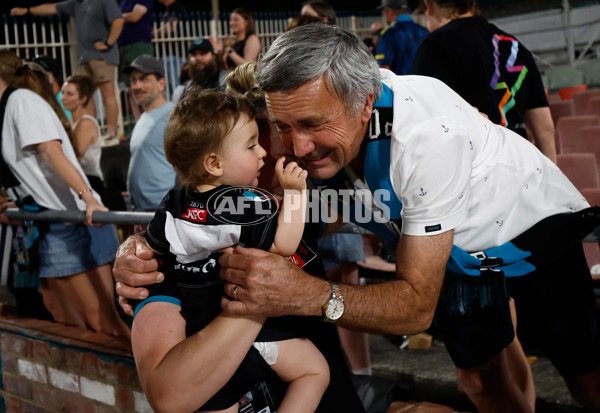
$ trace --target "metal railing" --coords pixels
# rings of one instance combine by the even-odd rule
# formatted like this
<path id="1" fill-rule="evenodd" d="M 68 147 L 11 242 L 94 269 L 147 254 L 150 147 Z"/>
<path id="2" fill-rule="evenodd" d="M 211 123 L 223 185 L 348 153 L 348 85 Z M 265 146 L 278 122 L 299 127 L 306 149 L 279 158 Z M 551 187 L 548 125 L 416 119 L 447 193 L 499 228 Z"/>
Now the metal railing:
<path id="1" fill-rule="evenodd" d="M 39 212 L 34 212 L 16 208 L 8 208 L 4 212 L 9 219 L 24 221 L 28 220 L 33 221 L 55 222 L 78 223 L 85 223 L 87 220 L 85 211 L 73 210 L 46 210 Z M 99 224 L 132 225 L 148 225 L 154 215 L 154 212 L 134 212 L 112 211 L 97 211 L 93 213 L 93 222 Z M 353 224 L 346 224 L 336 232 L 347 233 L 369 234 L 372 233 Z"/>
<path id="2" fill-rule="evenodd" d="M 85 211 L 67 210 L 63 211 L 47 210 L 40 212 L 35 212 L 27 211 L 15 208 L 9 208 L 4 211 L 9 219 L 18 220 L 47 221 L 57 221 L 73 223 L 82 223 L 86 222 L 86 216 Z M 97 211 L 93 213 L 93 223 L 125 225 L 147 225 L 155 214 L 151 212 Z M 335 232 L 344 233 L 371 234 L 369 231 L 352 223 L 348 223 Z M 582 240 L 584 242 L 600 242 L 600 228 L 599 226 Z"/>
<path id="3" fill-rule="evenodd" d="M 15 208 L 9 208 L 4 211 L 9 219 L 54 222 L 79 223 L 84 223 L 87 221 L 85 211 L 73 210 L 46 210 L 39 212 L 33 212 Z M 93 222 L 100 224 L 133 225 L 147 225 L 155 214 L 151 212 L 134 212 L 112 211 L 97 211 L 93 213 Z"/>

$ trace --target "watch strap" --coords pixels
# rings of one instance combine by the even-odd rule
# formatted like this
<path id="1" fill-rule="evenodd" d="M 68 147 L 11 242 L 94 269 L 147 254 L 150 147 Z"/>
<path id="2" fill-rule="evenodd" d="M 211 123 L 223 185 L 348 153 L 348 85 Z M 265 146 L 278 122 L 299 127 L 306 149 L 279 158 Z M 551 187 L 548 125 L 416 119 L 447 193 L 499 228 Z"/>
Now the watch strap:
<path id="1" fill-rule="evenodd" d="M 330 282 L 332 291 L 332 299 L 338 298 L 339 299 L 342 301 L 343 301 L 343 297 L 341 292 L 341 288 L 338 282 Z"/>

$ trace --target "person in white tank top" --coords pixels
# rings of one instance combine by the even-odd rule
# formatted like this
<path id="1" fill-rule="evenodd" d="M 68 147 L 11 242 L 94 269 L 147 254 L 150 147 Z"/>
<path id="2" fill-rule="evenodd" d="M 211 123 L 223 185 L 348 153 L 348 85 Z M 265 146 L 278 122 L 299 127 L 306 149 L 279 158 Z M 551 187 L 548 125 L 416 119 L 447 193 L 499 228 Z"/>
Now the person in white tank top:
<path id="1" fill-rule="evenodd" d="M 94 92 L 94 87 L 93 80 L 88 75 L 75 75 L 68 78 L 62 87 L 62 94 L 61 98 L 66 109 L 72 112 L 72 124 L 73 144 L 78 160 L 92 187 L 102 196 L 104 192 L 104 185 L 102 172 L 100 166 L 101 150 L 100 129 L 97 120 L 89 114 L 87 108 Z"/>

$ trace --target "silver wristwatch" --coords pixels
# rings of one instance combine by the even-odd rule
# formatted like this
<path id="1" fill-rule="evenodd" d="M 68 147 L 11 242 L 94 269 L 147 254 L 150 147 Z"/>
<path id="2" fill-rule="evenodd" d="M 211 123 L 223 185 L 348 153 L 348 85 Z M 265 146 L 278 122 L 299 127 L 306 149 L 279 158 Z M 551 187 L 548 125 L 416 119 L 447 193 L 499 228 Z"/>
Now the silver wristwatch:
<path id="1" fill-rule="evenodd" d="M 343 315 L 344 311 L 344 300 L 341 291 L 340 285 L 336 282 L 330 282 L 332 291 L 332 295 L 330 299 L 323 305 L 324 321 L 332 322 L 336 322 Z"/>

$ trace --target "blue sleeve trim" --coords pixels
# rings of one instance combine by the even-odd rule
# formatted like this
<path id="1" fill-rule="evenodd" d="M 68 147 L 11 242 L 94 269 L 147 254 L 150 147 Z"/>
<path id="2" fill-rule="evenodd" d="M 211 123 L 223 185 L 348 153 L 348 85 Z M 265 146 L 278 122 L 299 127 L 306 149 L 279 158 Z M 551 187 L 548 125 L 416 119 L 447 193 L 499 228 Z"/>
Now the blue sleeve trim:
<path id="1" fill-rule="evenodd" d="M 383 88 L 382 93 L 378 101 L 373 104 L 373 107 L 388 107 L 393 108 L 393 92 L 390 87 L 383 83 L 382 84 Z"/>
<path id="2" fill-rule="evenodd" d="M 178 299 L 174 297 L 162 295 L 157 295 L 159 296 L 155 296 L 149 297 L 138 304 L 136 307 L 133 318 L 137 317 L 136 316 L 143 306 L 149 303 L 154 302 L 166 302 L 174 304 L 178 306 L 181 306 L 181 301 Z"/>

